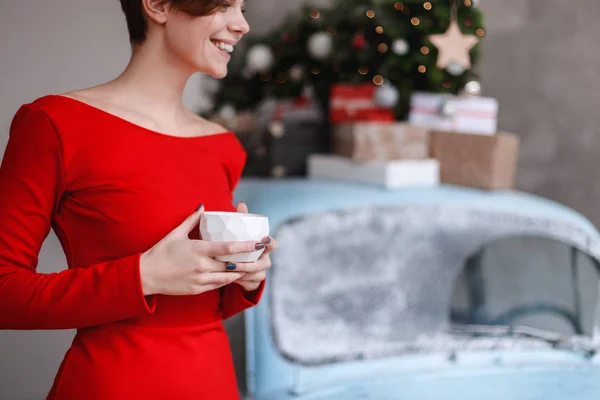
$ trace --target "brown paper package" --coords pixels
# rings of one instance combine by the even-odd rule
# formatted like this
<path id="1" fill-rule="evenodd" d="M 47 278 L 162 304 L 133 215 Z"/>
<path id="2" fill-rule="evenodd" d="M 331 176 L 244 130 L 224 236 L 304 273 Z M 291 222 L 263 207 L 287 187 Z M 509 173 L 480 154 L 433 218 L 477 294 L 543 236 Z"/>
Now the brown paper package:
<path id="1" fill-rule="evenodd" d="M 520 141 L 517 135 L 506 132 L 500 132 L 492 136 L 446 132 L 432 131 L 430 135 L 430 156 L 439 160 L 440 164 L 440 183 L 466 186 L 484 189 L 513 189 L 515 184 L 515 177 L 518 166 L 518 162 Z"/>
<path id="2" fill-rule="evenodd" d="M 423 159 L 427 158 L 429 151 L 428 129 L 410 125 L 406 123 L 374 122 L 360 122 L 337 125 L 333 127 L 332 144 L 333 153 L 358 161 L 373 161 L 394 160 Z"/>

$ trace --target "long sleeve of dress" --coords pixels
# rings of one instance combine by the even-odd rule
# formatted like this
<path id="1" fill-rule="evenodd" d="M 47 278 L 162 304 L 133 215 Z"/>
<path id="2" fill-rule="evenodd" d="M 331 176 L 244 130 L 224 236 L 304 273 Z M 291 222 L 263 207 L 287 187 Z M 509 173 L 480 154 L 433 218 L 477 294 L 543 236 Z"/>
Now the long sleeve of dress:
<path id="1" fill-rule="evenodd" d="M 70 268 L 58 273 L 43 274 L 36 271 L 39 251 L 52 226 L 53 218 L 59 210 L 66 183 L 60 138 L 52 122 L 43 111 L 32 105 L 25 105 L 17 112 L 11 126 L 9 139 L 0 168 L 0 329 L 69 329 L 87 327 L 152 313 L 154 309 L 154 299 L 143 295 L 139 273 L 139 254 L 133 254 L 127 257 L 82 268 Z"/>
<path id="2" fill-rule="evenodd" d="M 234 283 L 226 286 L 222 290 L 222 297 L 221 302 L 223 319 L 227 319 L 245 310 L 258 304 L 262 296 L 266 281 L 263 281 L 256 290 L 249 292 L 245 291 L 240 285 Z"/>

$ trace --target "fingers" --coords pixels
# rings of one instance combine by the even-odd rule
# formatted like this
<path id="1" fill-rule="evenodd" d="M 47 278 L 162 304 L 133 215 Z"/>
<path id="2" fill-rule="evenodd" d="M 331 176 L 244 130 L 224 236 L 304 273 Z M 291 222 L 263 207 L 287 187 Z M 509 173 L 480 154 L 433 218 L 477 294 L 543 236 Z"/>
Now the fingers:
<path id="1" fill-rule="evenodd" d="M 260 271 L 260 272 L 248 274 L 238 280 L 235 281 L 235 283 L 241 286 L 248 291 L 253 291 L 257 289 L 261 284 L 266 279 L 267 271 Z"/>
<path id="2" fill-rule="evenodd" d="M 238 282 L 257 282 L 257 283 L 261 282 L 266 279 L 267 272 L 268 271 L 264 270 L 258 272 L 245 274 L 242 278 L 236 281 Z"/>
<path id="3" fill-rule="evenodd" d="M 267 255 L 273 251 L 277 248 L 277 243 L 275 239 L 270 236 L 266 236 L 262 241 L 263 244 L 265 244 L 265 250 L 262 255 L 263 256 Z"/>
<path id="4" fill-rule="evenodd" d="M 237 204 L 236 211 L 239 213 L 248 213 L 248 208 L 246 204 L 243 201 Z"/>
<path id="5" fill-rule="evenodd" d="M 190 215 L 177 227 L 170 233 L 170 237 L 183 238 L 187 238 L 189 234 L 199 223 L 201 216 L 204 211 L 204 207 L 201 203 L 198 207 L 195 212 Z"/>
<path id="6" fill-rule="evenodd" d="M 237 263 L 233 262 L 222 262 L 206 257 L 201 258 L 197 268 L 197 272 L 202 273 L 216 273 L 231 272 L 248 274 L 246 273 L 254 273 L 269 269 L 271 266 L 271 262 L 270 257 L 266 256 L 267 257 L 262 257 L 258 260 L 254 262 L 241 262 Z"/>
<path id="7" fill-rule="evenodd" d="M 215 273 L 210 273 L 199 275 L 195 283 L 198 286 L 213 285 L 219 287 L 230 284 L 244 276 L 244 273 L 232 272 L 213 272 Z"/>
<path id="8" fill-rule="evenodd" d="M 219 256 L 231 255 L 250 252 L 266 248 L 266 244 L 261 242 L 248 241 L 232 242 L 220 242 L 204 241 L 200 240 L 193 243 L 193 250 L 202 255 L 212 258 Z"/>
<path id="9" fill-rule="evenodd" d="M 230 271 L 241 272 L 246 274 L 245 276 L 256 273 L 268 270 L 271 266 L 271 261 L 269 257 L 262 257 L 255 262 L 229 263 L 224 263 L 224 271 Z"/>

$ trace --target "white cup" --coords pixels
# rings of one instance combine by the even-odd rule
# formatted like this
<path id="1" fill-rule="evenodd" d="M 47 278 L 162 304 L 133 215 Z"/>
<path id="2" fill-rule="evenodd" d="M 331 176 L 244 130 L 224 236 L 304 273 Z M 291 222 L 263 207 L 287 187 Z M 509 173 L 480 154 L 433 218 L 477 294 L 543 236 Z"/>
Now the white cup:
<path id="1" fill-rule="evenodd" d="M 258 214 L 251 214 L 232 212 L 203 212 L 200 222 L 200 234 L 203 240 L 220 242 L 243 241 L 254 241 L 258 243 L 265 237 L 269 235 L 269 224 L 268 217 Z M 245 253 L 241 253 L 216 257 L 217 260 L 225 262 L 253 262 L 257 260 L 264 251 L 264 249 L 254 251 Z"/>

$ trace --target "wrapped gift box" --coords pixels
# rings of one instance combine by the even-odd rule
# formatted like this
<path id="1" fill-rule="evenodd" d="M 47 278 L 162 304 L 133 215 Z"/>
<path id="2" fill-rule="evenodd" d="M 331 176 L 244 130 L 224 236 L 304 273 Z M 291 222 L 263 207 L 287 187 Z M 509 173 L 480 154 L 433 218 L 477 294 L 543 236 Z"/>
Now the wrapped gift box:
<path id="1" fill-rule="evenodd" d="M 384 160 L 419 159 L 427 158 L 429 154 L 429 133 L 427 129 L 400 122 L 359 122 L 336 125 L 332 129 L 333 133 L 332 137 L 333 141 L 332 148 L 334 154 L 347 157 L 357 161 Z"/>
<path id="2" fill-rule="evenodd" d="M 496 135 L 490 136 L 448 132 L 432 131 L 430 139 L 430 156 L 440 161 L 440 182 L 444 183 L 486 189 L 508 189 L 513 188 L 517 169 L 520 141 L 517 135 L 500 131 Z"/>
<path id="3" fill-rule="evenodd" d="M 488 135 L 494 135 L 497 131 L 498 101 L 494 98 L 474 96 L 459 96 L 422 92 L 414 92 L 411 97 L 409 120 L 411 124 L 428 128 L 433 130 Z"/>
<path id="4" fill-rule="evenodd" d="M 377 105 L 375 101 L 375 92 L 379 86 L 369 83 L 356 85 L 342 84 L 332 85 L 330 89 L 330 102 L 329 119 L 332 124 L 337 124 L 361 121 L 394 121 L 395 117 L 391 109 Z"/>
<path id="5" fill-rule="evenodd" d="M 322 111 L 317 105 L 305 102 L 289 101 L 266 101 L 257 110 L 257 132 L 254 136 L 255 142 L 260 144 L 254 146 L 253 167 L 247 165 L 244 176 L 268 176 L 277 178 L 295 176 L 305 176 L 308 155 L 314 153 L 326 153 L 330 151 L 330 132 L 327 120 Z"/>
<path id="6" fill-rule="evenodd" d="M 396 188 L 408 186 L 434 186 L 439 184 L 439 161 L 434 159 L 412 160 L 398 160 L 359 162 L 341 156 L 329 154 L 311 154 L 308 159 L 308 177 L 312 179 L 320 179 L 350 181 L 371 184 L 389 188 Z"/>

